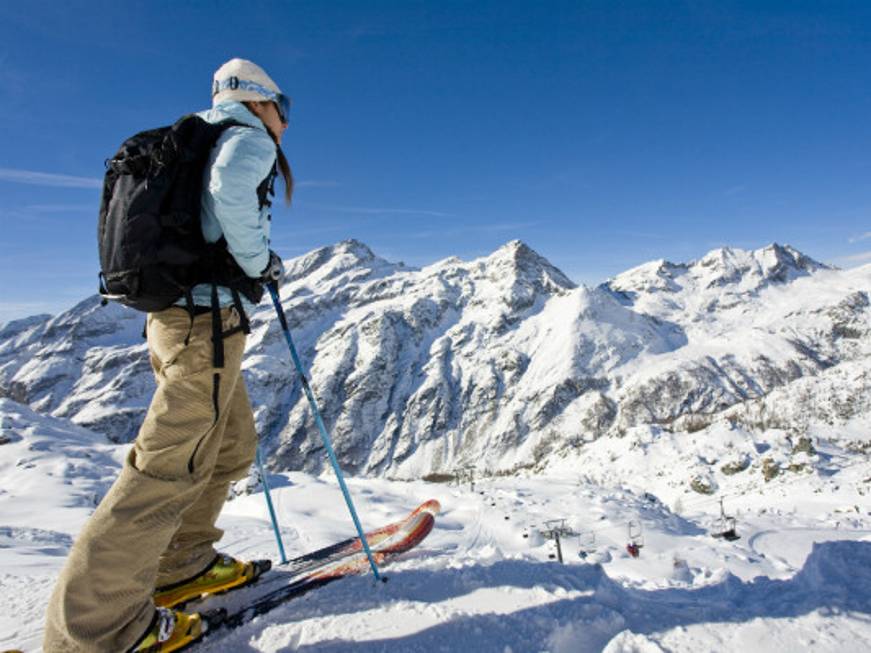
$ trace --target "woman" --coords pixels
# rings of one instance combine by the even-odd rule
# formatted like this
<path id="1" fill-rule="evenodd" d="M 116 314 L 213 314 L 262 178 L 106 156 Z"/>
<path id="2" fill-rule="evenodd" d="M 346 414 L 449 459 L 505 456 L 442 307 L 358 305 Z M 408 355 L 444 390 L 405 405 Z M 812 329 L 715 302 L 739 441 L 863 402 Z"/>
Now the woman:
<path id="1" fill-rule="evenodd" d="M 200 616 L 170 609 L 198 595 L 236 588 L 252 581 L 268 567 L 268 561 L 239 561 L 214 550 L 223 532 L 214 527 L 232 481 L 245 477 L 255 455 L 257 438 L 251 406 L 240 370 L 247 329 L 245 313 L 262 294 L 262 282 L 279 280 L 283 271 L 281 259 L 269 249 L 270 216 L 267 195 L 277 166 L 284 177 L 286 201 L 291 199 L 293 180 L 279 143 L 287 127 L 289 102 L 262 68 L 249 61 L 235 58 L 217 69 L 213 79 L 213 108 L 198 115 L 212 124 L 229 120 L 244 124 L 226 129 L 214 147 L 204 178 L 201 219 L 203 234 L 209 243 L 226 243 L 227 267 L 220 279 L 240 278 L 240 284 L 195 286 L 188 298 L 168 309 L 147 315 L 147 334 L 150 358 L 158 385 L 141 429 L 118 478 L 77 538 L 49 602 L 44 642 L 45 652 L 175 651 L 201 636 Z"/>

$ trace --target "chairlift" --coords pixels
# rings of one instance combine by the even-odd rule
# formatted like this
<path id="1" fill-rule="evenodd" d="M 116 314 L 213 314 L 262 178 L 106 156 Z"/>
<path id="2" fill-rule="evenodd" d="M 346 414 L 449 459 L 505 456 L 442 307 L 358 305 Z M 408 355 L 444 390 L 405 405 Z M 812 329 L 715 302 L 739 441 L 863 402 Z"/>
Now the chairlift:
<path id="1" fill-rule="evenodd" d="M 731 542 L 740 539 L 740 535 L 736 533 L 736 518 L 725 513 L 723 503 L 723 499 L 721 496 L 720 501 L 721 512 L 714 525 L 712 535 L 716 538 L 721 538 Z"/>
<path id="2" fill-rule="evenodd" d="M 644 541 L 642 527 L 640 521 L 632 520 L 628 522 L 628 534 L 629 542 L 625 548 L 631 557 L 636 558 L 640 557 L 640 551 L 644 545 Z"/>
<path id="3" fill-rule="evenodd" d="M 578 558 L 585 559 L 591 554 L 595 552 L 596 546 L 595 532 L 591 531 L 582 531 L 578 537 Z"/>

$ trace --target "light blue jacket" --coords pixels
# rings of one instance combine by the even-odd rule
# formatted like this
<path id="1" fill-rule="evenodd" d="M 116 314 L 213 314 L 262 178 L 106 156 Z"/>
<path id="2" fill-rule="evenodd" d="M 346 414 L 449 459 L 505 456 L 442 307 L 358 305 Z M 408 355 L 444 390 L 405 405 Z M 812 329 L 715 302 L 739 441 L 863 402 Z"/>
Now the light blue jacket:
<path id="1" fill-rule="evenodd" d="M 276 146 L 260 120 L 239 102 L 225 102 L 197 115 L 211 123 L 232 119 L 252 127 L 232 127 L 224 131 L 213 149 L 204 177 L 201 218 L 202 231 L 207 242 L 216 242 L 224 235 L 229 251 L 248 277 L 259 278 L 269 261 L 270 212 L 268 206 L 260 208 L 256 189 L 270 172 L 276 159 Z M 211 306 L 211 285 L 204 284 L 193 287 L 193 299 L 197 306 Z M 233 305 L 232 295 L 228 288 L 219 287 L 219 301 L 222 307 Z M 242 296 L 244 308 L 249 314 L 253 306 Z M 176 304 L 186 305 L 184 298 Z"/>

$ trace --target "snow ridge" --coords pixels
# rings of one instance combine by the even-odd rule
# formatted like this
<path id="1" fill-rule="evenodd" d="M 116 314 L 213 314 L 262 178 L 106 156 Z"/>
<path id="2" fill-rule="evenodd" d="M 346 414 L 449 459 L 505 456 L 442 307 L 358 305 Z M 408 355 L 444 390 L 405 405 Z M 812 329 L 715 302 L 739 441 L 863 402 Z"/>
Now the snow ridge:
<path id="1" fill-rule="evenodd" d="M 545 467 L 577 455 L 588 442 L 648 425 L 667 430 L 737 419 L 749 430 L 766 398 L 777 398 L 778 426 L 807 433 L 814 423 L 799 407 L 809 393 L 817 397 L 816 416 L 835 415 L 843 423 L 868 417 L 867 401 L 855 400 L 847 410 L 838 396 L 865 396 L 871 341 L 871 266 L 842 272 L 815 261 L 789 246 L 775 244 L 756 251 L 720 248 L 689 264 L 653 261 L 628 271 L 596 288 L 579 287 L 526 244 L 513 240 L 488 256 L 466 262 L 451 257 L 419 270 L 383 260 L 361 242 L 351 239 L 286 261 L 287 280 L 280 291 L 284 309 L 342 463 L 351 473 L 409 478 L 468 465 L 503 471 Z M 101 307 L 95 296 L 55 318 L 40 316 L 8 324 L 0 330 L 0 395 L 105 434 L 113 442 L 128 442 L 134 437 L 153 387 L 141 330 L 144 316 L 115 305 Z M 244 366 L 261 433 L 274 468 L 318 472 L 324 465 L 321 444 L 270 305 L 265 302 L 255 311 Z M 827 388 L 826 398 L 814 389 Z"/>

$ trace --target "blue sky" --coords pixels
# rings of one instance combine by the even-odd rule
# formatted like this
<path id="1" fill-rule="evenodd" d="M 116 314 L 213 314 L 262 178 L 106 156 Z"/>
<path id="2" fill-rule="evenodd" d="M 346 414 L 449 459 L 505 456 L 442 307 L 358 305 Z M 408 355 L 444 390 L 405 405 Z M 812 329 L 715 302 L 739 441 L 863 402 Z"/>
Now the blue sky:
<path id="1" fill-rule="evenodd" d="M 468 259 L 488 253 L 512 239 L 521 238 L 577 281 L 592 284 L 655 257 L 687 262 L 718 246 L 756 248 L 774 241 L 791 244 L 815 258 L 845 267 L 871 262 L 871 4 L 866 2 L 400 2 L 212 2 L 1 2 L 0 14 L 0 321 L 65 308 L 95 291 L 98 271 L 95 234 L 103 162 L 128 135 L 207 107 L 213 70 L 237 55 L 259 62 L 295 101 L 284 147 L 299 183 L 293 205 L 274 214 L 274 247 L 286 258 L 354 236 L 385 258 L 422 266 L 453 254 Z"/>

